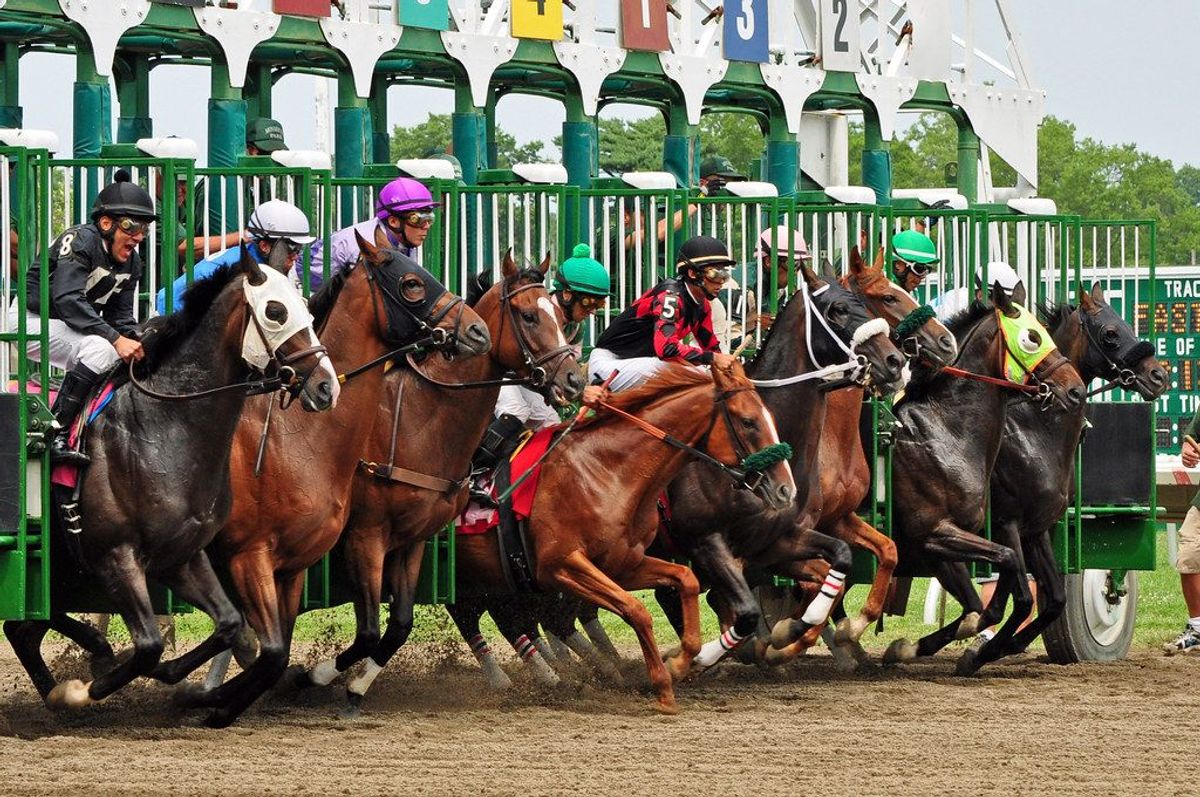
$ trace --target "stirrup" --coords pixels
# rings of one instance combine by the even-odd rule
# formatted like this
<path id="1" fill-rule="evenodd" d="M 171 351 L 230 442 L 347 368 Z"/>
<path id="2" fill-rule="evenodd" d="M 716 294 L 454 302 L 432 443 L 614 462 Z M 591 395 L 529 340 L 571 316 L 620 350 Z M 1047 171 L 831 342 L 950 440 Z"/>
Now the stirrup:
<path id="1" fill-rule="evenodd" d="M 81 466 L 90 464 L 90 457 L 83 452 L 70 447 L 64 437 L 57 434 L 49 447 L 50 459 L 53 464 L 65 464 Z"/>

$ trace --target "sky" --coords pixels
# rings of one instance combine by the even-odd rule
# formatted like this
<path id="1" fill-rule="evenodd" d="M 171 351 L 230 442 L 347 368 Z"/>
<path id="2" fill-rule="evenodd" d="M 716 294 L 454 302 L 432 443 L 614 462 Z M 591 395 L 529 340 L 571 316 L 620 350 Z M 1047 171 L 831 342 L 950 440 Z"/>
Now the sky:
<path id="1" fill-rule="evenodd" d="M 1187 162 L 1200 166 L 1200 74 L 1194 49 L 1200 26 L 1200 0 L 1155 0 L 1139 4 L 1126 0 L 1010 0 L 1009 7 L 1033 82 L 1047 91 L 1046 112 L 1075 124 L 1081 134 L 1109 144 L 1135 143 L 1141 150 L 1172 160 L 1177 166 Z M 35 54 L 21 59 L 21 93 L 26 126 L 57 131 L 65 155 L 71 144 L 72 57 Z M 162 67 L 152 73 L 151 102 L 156 134 L 194 137 L 204 153 L 208 71 L 201 67 Z M 314 148 L 318 142 L 313 110 L 317 78 L 290 75 L 279 83 L 274 96 L 275 116 L 284 126 L 289 146 L 298 149 Z M 498 108 L 498 123 L 521 141 L 540 140 L 547 143 L 560 132 L 564 114 L 561 105 L 548 99 L 514 96 L 503 99 Z M 428 113 L 449 113 L 452 109 L 451 92 L 434 89 L 393 89 L 389 97 L 389 121 L 407 126 L 422 121 Z M 979 46 L 999 55 L 999 25 L 986 0 L 976 0 Z M 645 116 L 648 110 L 627 106 L 613 110 L 614 115 Z"/>

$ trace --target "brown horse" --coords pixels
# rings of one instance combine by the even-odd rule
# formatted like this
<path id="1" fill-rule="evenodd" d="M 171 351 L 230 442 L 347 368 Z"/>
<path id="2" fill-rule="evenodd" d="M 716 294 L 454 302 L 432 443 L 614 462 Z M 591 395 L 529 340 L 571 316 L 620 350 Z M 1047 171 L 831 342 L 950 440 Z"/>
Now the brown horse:
<path id="1" fill-rule="evenodd" d="M 234 440 L 232 463 L 235 497 L 231 516 L 214 543 L 218 558 L 226 562 L 235 592 L 261 646 L 258 658 L 247 670 L 215 689 L 180 695 L 183 703 L 217 708 L 206 721 L 215 727 L 229 724 L 285 671 L 306 571 L 335 546 L 349 516 L 354 476 L 371 433 L 384 380 L 384 367 L 361 367 L 348 370 L 337 412 L 283 419 L 267 426 L 265 453 L 260 475 L 255 476 L 266 408 L 260 403 L 244 415 Z M 331 356 L 340 364 L 382 364 L 390 351 L 407 346 L 423 334 L 434 341 L 449 338 L 449 354 L 471 356 L 487 352 L 491 339 L 480 317 L 414 261 L 384 247 L 385 239 L 371 244 L 359 238 L 362 255 L 357 265 L 334 276 L 309 302 Z"/>
<path id="2" fill-rule="evenodd" d="M 623 416 L 602 408 L 594 418 L 581 424 L 545 459 L 527 530 L 536 585 L 541 590 L 567 592 L 621 616 L 637 633 L 651 682 L 658 693 L 658 709 L 671 714 L 677 710 L 671 678 L 684 678 L 699 647 L 699 585 L 689 568 L 646 555 L 645 550 L 657 533 L 657 498 L 693 454 L 665 444 Z M 610 403 L 620 410 L 633 413 L 690 447 L 702 440 L 709 455 L 728 465 L 739 460 L 734 451 L 761 448 L 779 442 L 772 418 L 738 363 L 725 359 L 710 371 L 671 365 L 642 386 L 613 396 Z M 681 655 L 671 660 L 669 673 L 654 639 L 650 615 L 643 605 L 625 590 L 673 587 L 682 597 Z M 459 556 L 477 563 L 476 578 L 458 587 L 468 595 L 496 594 L 508 591 L 494 532 L 459 537 Z M 796 494 L 789 464 L 777 461 L 767 472 L 760 494 L 768 501 L 790 503 Z"/>
<path id="3" fill-rule="evenodd" d="M 585 384 L 573 351 L 566 343 L 557 311 L 544 284 L 550 261 L 548 257 L 536 268 L 519 269 L 509 252 L 502 263 L 502 278 L 481 297 L 473 309 L 485 320 L 493 342 L 490 356 L 457 366 L 451 376 L 443 365 L 390 374 L 375 410 L 375 430 L 364 449 L 369 465 L 360 469 L 354 483 L 351 514 L 339 550 L 344 558 L 352 587 L 358 627 L 355 641 L 335 658 L 321 662 L 303 677 L 294 669 L 294 684 L 327 684 L 361 659 L 371 656 L 364 674 L 348 684 L 349 716 L 355 715 L 370 684 L 411 633 L 415 592 L 426 540 L 449 523 L 466 507 L 471 457 L 491 420 L 503 374 L 514 371 L 522 381 L 535 383 L 555 403 L 577 399 Z M 382 638 L 378 621 L 382 588 L 389 597 L 389 620 Z"/>

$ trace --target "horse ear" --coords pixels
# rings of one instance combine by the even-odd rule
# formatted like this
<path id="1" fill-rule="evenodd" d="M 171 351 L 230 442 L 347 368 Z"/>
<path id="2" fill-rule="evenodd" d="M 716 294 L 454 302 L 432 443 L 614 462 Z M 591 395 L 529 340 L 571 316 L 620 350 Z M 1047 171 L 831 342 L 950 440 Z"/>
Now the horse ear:
<path id="1" fill-rule="evenodd" d="M 548 251 L 543 259 L 536 268 L 544 275 L 547 274 L 551 264 L 551 253 Z"/>
<path id="2" fill-rule="evenodd" d="M 742 372 L 741 365 L 735 357 L 722 357 L 712 365 L 711 372 L 718 390 L 723 391 L 734 387 L 739 372 Z"/>
<path id="3" fill-rule="evenodd" d="M 387 261 L 388 257 L 386 248 L 377 246 L 368 241 L 355 229 L 355 237 L 364 258 L 366 262 L 377 267 Z"/>
<path id="4" fill-rule="evenodd" d="M 514 276 L 518 270 L 515 260 L 513 258 L 513 251 L 511 247 L 506 251 L 503 261 L 501 269 L 502 274 L 506 279 Z"/>
<path id="5" fill-rule="evenodd" d="M 999 281 L 995 280 L 990 289 L 990 298 L 993 305 L 999 310 L 1008 314 L 1011 308 L 1012 300 Z"/>
<path id="6" fill-rule="evenodd" d="M 814 272 L 810 266 L 801 262 L 798 262 L 800 273 L 810 291 L 820 288 L 823 283 L 820 277 Z"/>
<path id="7" fill-rule="evenodd" d="M 389 240 L 382 224 L 377 224 L 374 232 L 375 246 L 380 249 L 390 250 L 395 248 L 390 240 Z"/>
<path id="8" fill-rule="evenodd" d="M 826 281 L 830 283 L 836 283 L 840 277 L 838 272 L 828 258 L 822 258 L 821 269 L 820 276 Z"/>
<path id="9" fill-rule="evenodd" d="M 875 270 L 882 272 L 884 268 L 884 251 L 883 247 L 879 247 L 872 267 Z"/>
<path id="10" fill-rule="evenodd" d="M 1026 289 L 1023 281 L 1018 281 L 1012 291 L 1012 302 L 1025 306 L 1026 305 L 1027 295 Z"/>
<path id="11" fill-rule="evenodd" d="M 858 247 L 856 246 L 850 250 L 849 267 L 849 273 L 857 277 L 865 268 L 863 259 Z"/>
<path id="12" fill-rule="evenodd" d="M 1090 298 L 1098 304 L 1105 302 L 1105 295 L 1103 285 L 1098 281 L 1093 283 L 1090 292 Z"/>
<path id="13" fill-rule="evenodd" d="M 259 286 L 266 282 L 267 277 L 258 263 L 250 254 L 245 241 L 240 242 L 240 257 L 239 268 L 245 275 L 250 284 L 254 286 Z"/>

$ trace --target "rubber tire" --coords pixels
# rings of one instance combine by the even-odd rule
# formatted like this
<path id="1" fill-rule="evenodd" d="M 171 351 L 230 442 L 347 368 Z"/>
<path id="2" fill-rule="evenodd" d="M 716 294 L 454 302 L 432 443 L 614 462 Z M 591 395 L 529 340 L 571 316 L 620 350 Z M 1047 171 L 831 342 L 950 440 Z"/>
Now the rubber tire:
<path id="1" fill-rule="evenodd" d="M 1095 638 L 1088 625 L 1084 607 L 1086 599 L 1083 574 L 1066 575 L 1066 605 L 1063 615 L 1045 630 L 1043 637 L 1046 649 L 1051 661 L 1059 664 L 1099 661 L 1113 661 L 1125 658 L 1132 644 L 1137 613 L 1138 585 L 1137 571 L 1127 571 L 1125 583 L 1127 594 L 1123 599 L 1129 606 L 1118 635 L 1107 644 L 1103 644 Z"/>

